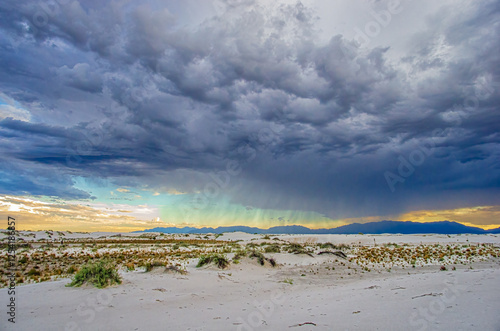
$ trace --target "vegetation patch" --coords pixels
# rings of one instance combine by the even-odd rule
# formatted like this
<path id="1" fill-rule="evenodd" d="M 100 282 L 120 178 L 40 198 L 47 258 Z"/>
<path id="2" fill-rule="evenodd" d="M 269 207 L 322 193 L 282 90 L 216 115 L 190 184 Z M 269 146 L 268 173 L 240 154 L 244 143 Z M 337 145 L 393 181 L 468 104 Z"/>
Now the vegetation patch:
<path id="1" fill-rule="evenodd" d="M 288 251 L 289 253 L 298 254 L 304 254 L 312 257 L 313 256 L 310 252 L 305 249 L 305 247 L 300 244 L 296 243 L 290 243 L 288 247 Z"/>
<path id="2" fill-rule="evenodd" d="M 249 258 L 254 259 L 252 258 L 256 258 L 260 265 L 264 265 L 265 263 L 265 258 L 263 254 L 259 252 L 254 250 L 255 251 L 251 251 L 249 255 Z"/>
<path id="3" fill-rule="evenodd" d="M 121 279 L 117 271 L 115 266 L 110 263 L 109 261 L 102 261 L 95 262 L 91 262 L 83 266 L 75 275 L 71 283 L 66 286 L 72 287 L 74 286 L 79 287 L 85 283 L 89 283 L 93 285 L 98 288 L 103 288 L 115 284 L 121 284 Z"/>
<path id="4" fill-rule="evenodd" d="M 198 268 L 212 263 L 216 265 L 219 269 L 224 269 L 228 267 L 230 263 L 228 259 L 223 255 L 219 254 L 212 254 L 210 255 L 201 255 L 199 259 L 198 263 L 196 267 Z"/>
<path id="5" fill-rule="evenodd" d="M 269 245 L 264 248 L 264 252 L 267 253 L 279 253 L 281 251 L 280 246 L 281 245 L 275 244 L 271 244 L 273 245 Z"/>

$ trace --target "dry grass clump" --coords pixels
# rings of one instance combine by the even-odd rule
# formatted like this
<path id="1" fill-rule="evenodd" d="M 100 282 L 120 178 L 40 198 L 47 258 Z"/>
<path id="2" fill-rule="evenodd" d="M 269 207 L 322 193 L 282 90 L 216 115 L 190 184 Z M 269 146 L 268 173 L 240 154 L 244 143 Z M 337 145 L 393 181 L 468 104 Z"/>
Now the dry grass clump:
<path id="1" fill-rule="evenodd" d="M 289 253 L 298 254 L 304 254 L 313 257 L 312 253 L 307 250 L 303 245 L 296 243 L 290 243 L 287 249 Z"/>
<path id="2" fill-rule="evenodd" d="M 108 261 L 102 261 L 95 262 L 91 262 L 83 266 L 75 275 L 71 283 L 66 286 L 74 286 L 78 287 L 86 283 L 92 284 L 98 288 L 103 288 L 115 284 L 121 284 L 121 279 L 117 271 L 115 266 Z"/>
<path id="3" fill-rule="evenodd" d="M 362 266 L 373 265 L 371 266 L 381 265 L 385 267 L 386 265 L 393 266 L 398 265 L 403 266 L 415 266 L 451 264 L 466 264 L 479 261 L 484 261 L 490 258 L 495 258 L 499 256 L 499 249 L 488 245 L 442 245 L 438 244 L 430 245 L 406 246 L 400 246 L 396 244 L 388 244 L 381 247 L 359 247 L 356 252 L 357 257 L 350 259 Z"/>
<path id="4" fill-rule="evenodd" d="M 256 258 L 260 265 L 264 265 L 265 263 L 265 258 L 263 254 L 257 251 L 254 250 L 249 253 L 248 257 L 252 259 L 255 258 Z"/>
<path id="5" fill-rule="evenodd" d="M 233 263 L 239 263 L 239 260 L 242 258 L 247 256 L 248 252 L 240 249 L 241 250 L 236 251 L 235 255 L 233 257 Z"/>
<path id="6" fill-rule="evenodd" d="M 248 257 L 252 259 L 256 258 L 259 264 L 263 266 L 264 266 L 266 261 L 267 261 L 272 265 L 270 266 L 275 267 L 277 264 L 274 258 L 267 258 L 260 252 L 254 250 L 249 253 Z"/>
<path id="7" fill-rule="evenodd" d="M 226 256 L 219 254 L 213 254 L 209 255 L 201 255 L 199 259 L 198 263 L 196 267 L 198 268 L 212 263 L 216 265 L 219 269 L 224 269 L 228 267 L 230 263 Z"/>
<path id="8" fill-rule="evenodd" d="M 264 252 L 267 253 L 280 253 L 281 249 L 280 245 L 276 244 L 272 244 L 270 245 L 269 245 L 264 248 Z"/>
<path id="9" fill-rule="evenodd" d="M 164 267 L 166 265 L 165 262 L 159 261 L 154 261 L 150 262 L 146 262 L 144 265 L 145 269 L 145 272 L 149 272 L 153 270 L 156 267 Z"/>
<path id="10" fill-rule="evenodd" d="M 180 267 L 180 265 L 170 265 L 165 267 L 165 272 L 174 273 L 183 274 L 181 275 L 186 275 L 187 273 L 187 271 L 183 268 Z"/>

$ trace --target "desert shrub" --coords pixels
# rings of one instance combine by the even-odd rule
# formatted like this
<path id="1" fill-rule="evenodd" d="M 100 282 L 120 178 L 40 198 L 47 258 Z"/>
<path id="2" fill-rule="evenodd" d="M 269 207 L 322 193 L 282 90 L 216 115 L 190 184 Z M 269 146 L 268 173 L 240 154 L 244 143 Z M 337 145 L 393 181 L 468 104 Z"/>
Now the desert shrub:
<path id="1" fill-rule="evenodd" d="M 279 253 L 280 251 L 280 246 L 276 244 L 271 245 L 267 246 L 266 246 L 264 250 L 265 253 Z"/>
<path id="2" fill-rule="evenodd" d="M 247 254 L 247 252 L 243 250 L 238 250 L 235 254 L 233 258 L 233 262 L 234 261 L 238 260 L 246 256 Z"/>
<path id="3" fill-rule="evenodd" d="M 265 263 L 265 258 L 263 254 L 257 251 L 251 251 L 249 255 L 249 258 L 257 258 L 258 261 L 260 265 L 264 265 Z"/>
<path id="4" fill-rule="evenodd" d="M 288 247 L 288 251 L 289 253 L 298 254 L 305 254 L 311 256 L 313 255 L 305 249 L 305 247 L 297 243 L 291 243 Z"/>
<path id="5" fill-rule="evenodd" d="M 82 267 L 75 275 L 71 283 L 66 286 L 74 286 L 79 287 L 85 283 L 89 283 L 99 288 L 103 288 L 109 285 L 117 284 L 121 284 L 121 279 L 116 269 L 116 267 L 109 262 L 104 260 L 96 262 L 90 262 Z"/>
<path id="6" fill-rule="evenodd" d="M 223 269 L 227 267 L 230 263 L 224 255 L 218 254 L 213 254 L 209 255 L 201 255 L 199 259 L 198 263 L 196 267 L 198 268 L 209 264 L 214 263 L 218 268 Z"/>
<path id="7" fill-rule="evenodd" d="M 326 242 L 328 243 L 324 243 L 318 244 L 321 249 L 329 249 L 329 248 L 333 249 L 337 249 L 337 246 L 334 244 L 330 242 Z"/>
<path id="8" fill-rule="evenodd" d="M 247 246 L 245 247 L 250 248 L 255 248 L 257 245 L 254 243 L 251 242 L 245 245 Z"/>
<path id="9" fill-rule="evenodd" d="M 35 269 L 36 268 L 33 268 L 29 271 L 28 271 L 27 275 L 30 276 L 40 276 L 41 274 L 41 272 L 40 271 Z"/>
<path id="10" fill-rule="evenodd" d="M 71 265 L 66 271 L 67 274 L 74 274 L 77 270 L 77 268 L 73 265 Z"/>
<path id="11" fill-rule="evenodd" d="M 230 246 L 224 246 L 222 250 L 221 249 L 221 253 L 231 253 L 232 251 L 232 247 Z"/>
<path id="12" fill-rule="evenodd" d="M 151 262 L 146 262 L 144 266 L 145 266 L 145 270 L 146 272 L 150 272 L 154 267 L 158 267 L 165 266 L 165 263 L 160 261 L 155 261 Z"/>
<path id="13" fill-rule="evenodd" d="M 226 268 L 229 264 L 230 263 L 224 255 L 215 254 L 214 256 L 213 254 L 213 262 L 218 268 L 222 269 Z"/>
<path id="14" fill-rule="evenodd" d="M 291 253 L 300 252 L 304 250 L 304 247 L 301 245 L 297 243 L 290 243 L 288 247 L 288 252 Z"/>
<path id="15" fill-rule="evenodd" d="M 165 272 L 169 272 L 182 274 L 183 275 L 187 274 L 187 272 L 186 270 L 182 268 L 177 265 L 170 265 L 165 268 Z"/>

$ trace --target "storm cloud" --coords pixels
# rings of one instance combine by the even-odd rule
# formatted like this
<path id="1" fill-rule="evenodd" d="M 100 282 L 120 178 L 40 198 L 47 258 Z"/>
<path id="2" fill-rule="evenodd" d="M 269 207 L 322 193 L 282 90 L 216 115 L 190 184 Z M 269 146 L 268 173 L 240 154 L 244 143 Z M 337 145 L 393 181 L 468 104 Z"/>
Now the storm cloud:
<path id="1" fill-rule="evenodd" d="M 499 203 L 500 193 L 500 133 L 500 4 L 496 1 L 480 1 L 437 5 L 422 1 L 417 5 L 433 9 L 420 16 L 422 27 L 403 36 L 389 34 L 392 30 L 406 29 L 397 16 L 385 26 L 368 13 L 380 13 L 390 6 L 386 1 L 359 1 L 364 10 L 351 12 L 353 19 L 380 24 L 381 35 L 370 37 L 364 23 L 357 26 L 371 42 L 335 29 L 325 30 L 328 13 L 319 12 L 318 1 L 281 1 L 271 4 L 261 1 L 208 1 L 199 8 L 193 0 L 180 4 L 173 1 L 51 1 L 5 0 L 0 5 L 0 87 L 5 105 L 0 113 L 0 151 L 2 155 L 0 193 L 43 195 L 89 200 L 93 194 L 74 188 L 74 177 L 94 178 L 159 191 L 199 192 L 223 179 L 219 194 L 238 204 L 260 208 L 315 211 L 332 218 L 393 214 L 420 209 L 446 209 Z M 397 15 L 412 15 L 404 10 L 409 1 L 402 1 Z M 229 162 L 242 170 L 226 176 Z"/>

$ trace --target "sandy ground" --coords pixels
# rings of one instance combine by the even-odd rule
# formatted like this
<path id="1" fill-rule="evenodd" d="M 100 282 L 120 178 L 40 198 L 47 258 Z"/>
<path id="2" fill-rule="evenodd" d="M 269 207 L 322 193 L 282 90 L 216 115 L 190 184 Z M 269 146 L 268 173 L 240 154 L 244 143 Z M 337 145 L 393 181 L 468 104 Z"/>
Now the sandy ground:
<path id="1" fill-rule="evenodd" d="M 500 263 L 499 259 L 466 265 L 457 266 L 457 270 L 440 271 L 438 265 L 393 270 L 389 272 L 353 272 L 344 268 L 334 272 L 326 269 L 335 264 L 335 257 L 296 255 L 279 253 L 274 255 L 280 265 L 276 268 L 259 266 L 254 260 L 246 259 L 221 271 L 214 266 L 195 268 L 196 260 L 191 261 L 187 267 L 188 275 L 166 273 L 159 268 L 147 273 L 142 271 L 122 272 L 123 284 L 100 290 L 89 286 L 78 288 L 65 287 L 69 279 L 18 286 L 16 290 L 16 324 L 8 323 L 7 306 L 9 296 L 6 288 L 0 289 L 0 302 L 3 309 L 0 320 L 0 330 L 473 330 L 500 330 L 500 316 L 497 311 L 500 306 Z M 410 236 L 327 236 L 279 236 L 279 238 L 301 242 L 311 240 L 341 242 L 371 244 L 375 237 L 377 244 L 386 243 L 455 242 L 481 242 L 500 244 L 500 238 L 493 236 Z M 220 239 L 251 240 L 252 234 L 226 234 Z"/>

